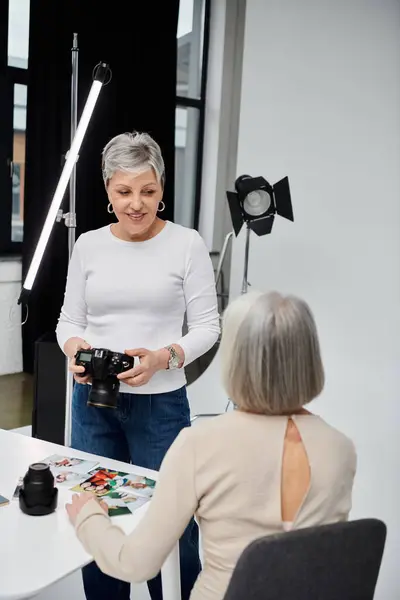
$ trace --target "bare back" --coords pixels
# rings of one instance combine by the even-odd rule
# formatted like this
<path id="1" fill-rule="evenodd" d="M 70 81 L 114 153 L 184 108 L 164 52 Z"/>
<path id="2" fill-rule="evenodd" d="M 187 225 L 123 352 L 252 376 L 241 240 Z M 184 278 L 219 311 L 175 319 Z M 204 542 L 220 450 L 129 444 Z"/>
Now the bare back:
<path id="1" fill-rule="evenodd" d="M 281 480 L 281 505 L 282 521 L 286 523 L 293 522 L 308 492 L 311 477 L 310 468 L 308 457 L 299 431 L 292 419 L 288 419 L 283 450 Z"/>

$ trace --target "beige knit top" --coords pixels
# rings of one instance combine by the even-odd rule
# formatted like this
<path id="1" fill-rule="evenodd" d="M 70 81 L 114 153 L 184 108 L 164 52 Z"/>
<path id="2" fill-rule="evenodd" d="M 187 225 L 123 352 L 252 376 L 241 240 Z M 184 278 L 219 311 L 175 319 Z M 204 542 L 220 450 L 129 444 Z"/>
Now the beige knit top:
<path id="1" fill-rule="evenodd" d="M 122 580 L 134 582 L 146 581 L 156 575 L 193 515 L 197 518 L 201 532 L 203 555 L 203 569 L 192 592 L 191 600 L 222 600 L 239 555 L 250 542 L 259 537 L 284 531 L 281 512 L 281 473 L 283 448 L 288 418 L 283 416 L 263 416 L 234 411 L 183 430 L 172 445 L 163 462 L 153 498 L 145 515 L 135 530 L 128 536 L 112 522 L 95 500 L 88 502 L 79 514 L 76 526 L 77 535 L 87 551 L 105 573 Z M 356 466 L 356 454 L 352 442 L 316 415 L 293 415 L 292 418 L 301 436 L 310 463 L 310 486 L 292 524 L 293 529 L 347 520 L 351 507 L 351 495 Z"/>

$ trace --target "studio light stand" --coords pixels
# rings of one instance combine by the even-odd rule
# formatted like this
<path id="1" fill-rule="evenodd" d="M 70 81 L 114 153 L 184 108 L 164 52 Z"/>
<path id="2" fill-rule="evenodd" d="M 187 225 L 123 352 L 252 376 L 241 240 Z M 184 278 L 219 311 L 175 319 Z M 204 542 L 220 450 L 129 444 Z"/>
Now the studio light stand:
<path id="1" fill-rule="evenodd" d="M 50 205 L 46 219 L 18 300 L 18 304 L 26 304 L 28 309 L 28 300 L 39 269 L 55 222 L 59 223 L 63 220 L 68 230 L 68 263 L 71 259 L 76 235 L 76 165 L 83 140 L 98 99 L 101 89 L 111 81 L 111 71 L 107 63 L 100 62 L 94 67 L 92 77 L 92 85 L 79 122 L 77 118 L 78 104 L 78 34 L 74 33 L 71 51 L 72 64 L 71 87 L 71 145 L 65 157 L 65 163 Z M 73 385 L 73 378 L 68 369 L 68 360 L 66 370 L 66 396 L 65 419 L 65 445 L 70 446 L 71 440 L 71 405 Z M 69 182 L 69 209 L 66 213 L 60 208 L 67 188 Z"/>
<path id="2" fill-rule="evenodd" d="M 68 243 L 69 261 L 71 258 L 76 236 L 76 160 L 71 173 L 69 191 L 69 212 L 63 215 L 62 210 L 58 210 L 57 221 L 58 223 L 63 217 L 65 224 L 68 229 Z M 77 129 L 78 84 L 78 36 L 75 32 L 73 35 L 73 45 L 71 50 L 72 60 L 71 91 L 71 122 L 70 129 L 71 145 L 72 145 Z"/>
<path id="3" fill-rule="evenodd" d="M 249 260 L 250 238 L 250 233 L 251 229 L 247 225 L 246 230 L 245 252 L 244 265 L 244 269 L 242 283 L 241 294 L 247 293 L 249 284 L 248 279 L 248 264 Z M 231 243 L 234 236 L 234 231 L 230 231 L 226 236 L 224 242 L 223 247 L 220 254 L 220 258 L 217 266 L 216 275 L 216 286 L 218 287 L 219 282 L 221 278 L 226 255 L 228 249 Z M 229 297 L 229 294 L 222 292 L 223 297 Z"/>
<path id="4" fill-rule="evenodd" d="M 62 217 L 68 230 L 68 262 L 70 261 L 73 249 L 76 239 L 76 160 L 71 173 L 69 191 L 69 212 L 64 214 L 60 208 L 57 215 L 57 222 L 61 222 Z M 78 37 L 76 33 L 73 36 L 73 45 L 71 49 L 72 68 L 71 79 L 71 122 L 70 129 L 71 145 L 75 136 L 77 127 L 78 82 Z M 65 378 L 66 382 L 64 438 L 64 443 L 68 448 L 71 444 L 72 414 L 73 375 L 69 370 L 69 361 L 67 357 L 66 362 Z"/>
<path id="5" fill-rule="evenodd" d="M 248 279 L 248 265 L 249 261 L 250 239 L 250 234 L 251 230 L 248 223 L 246 223 L 246 232 L 245 251 L 244 264 L 244 268 L 241 293 L 243 294 L 247 293 L 249 284 Z"/>
<path id="6" fill-rule="evenodd" d="M 250 235 L 252 230 L 258 237 L 271 233 L 276 214 L 290 221 L 294 221 L 288 176 L 282 179 L 272 186 L 262 177 L 252 177 L 248 175 L 242 175 L 235 180 L 235 192 L 226 191 L 234 232 L 237 237 L 245 223 L 246 230 L 244 265 L 241 293 L 246 294 L 249 286 L 248 277 L 248 269 L 250 246 Z M 233 231 L 227 237 L 233 235 Z"/>
<path id="7" fill-rule="evenodd" d="M 250 235 L 252 231 L 259 236 L 271 233 L 274 220 L 276 214 L 290 221 L 294 221 L 288 177 L 286 177 L 272 186 L 262 177 L 254 178 L 248 175 L 242 175 L 235 180 L 235 192 L 226 191 L 234 231 L 229 232 L 225 238 L 216 272 L 216 283 L 217 289 L 221 277 L 222 271 L 228 248 L 235 234 L 237 236 L 245 223 L 246 231 L 244 265 L 241 293 L 246 294 L 249 286 L 248 277 L 248 268 L 250 248 Z M 191 420 L 193 422 L 200 418 L 213 417 L 218 416 L 218 413 L 196 414 Z M 236 411 L 236 406 L 229 397 L 225 410 L 227 412 L 231 404 Z"/>
<path id="8" fill-rule="evenodd" d="M 248 175 L 242 175 L 235 180 L 235 192 L 226 191 L 234 231 L 229 232 L 225 238 L 216 273 L 216 285 L 218 286 L 228 248 L 232 242 L 234 235 L 238 236 L 244 223 L 246 227 L 245 250 L 241 294 L 247 293 L 249 285 L 248 278 L 248 268 L 250 248 L 250 235 L 252 231 L 259 236 L 271 233 L 274 220 L 276 214 L 293 222 L 294 221 L 288 177 L 284 178 L 272 186 L 262 177 L 254 178 Z M 236 410 L 236 405 L 229 399 L 225 411 L 226 413 L 231 403 Z M 213 415 L 199 415 L 194 418 Z"/>

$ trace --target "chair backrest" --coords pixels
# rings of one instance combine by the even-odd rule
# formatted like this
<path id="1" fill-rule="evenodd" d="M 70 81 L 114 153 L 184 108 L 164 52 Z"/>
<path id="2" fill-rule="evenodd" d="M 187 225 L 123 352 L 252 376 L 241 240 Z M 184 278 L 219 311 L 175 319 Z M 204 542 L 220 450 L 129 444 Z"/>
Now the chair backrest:
<path id="1" fill-rule="evenodd" d="M 298 530 L 274 536 L 264 537 L 253 542 L 243 552 L 236 566 L 226 593 L 223 600 L 373 600 L 386 540 L 386 525 L 378 519 L 361 519 L 353 521 Z"/>

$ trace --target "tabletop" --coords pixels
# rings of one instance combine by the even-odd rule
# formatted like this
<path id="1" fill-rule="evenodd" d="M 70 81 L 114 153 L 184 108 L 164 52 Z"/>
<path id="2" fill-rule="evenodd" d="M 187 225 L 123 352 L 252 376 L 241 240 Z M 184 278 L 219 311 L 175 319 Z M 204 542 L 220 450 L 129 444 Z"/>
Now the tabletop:
<path id="1" fill-rule="evenodd" d="M 32 597 L 44 589 L 88 563 L 92 560 L 79 541 L 66 513 L 65 504 L 73 494 L 67 487 L 59 487 L 58 508 L 52 515 L 36 517 L 26 515 L 21 511 L 17 500 L 11 499 L 19 478 L 24 476 L 30 464 L 38 462 L 54 454 L 93 460 L 107 468 L 146 476 L 152 479 L 157 479 L 157 472 L 121 462 L 74 450 L 69 448 L 0 429 L 0 494 L 9 499 L 11 504 L 0 507 L 0 530 L 1 534 L 0 557 L 0 600 L 14 600 Z M 135 511 L 132 515 L 112 518 L 126 533 L 130 533 L 142 517 L 148 504 Z"/>

